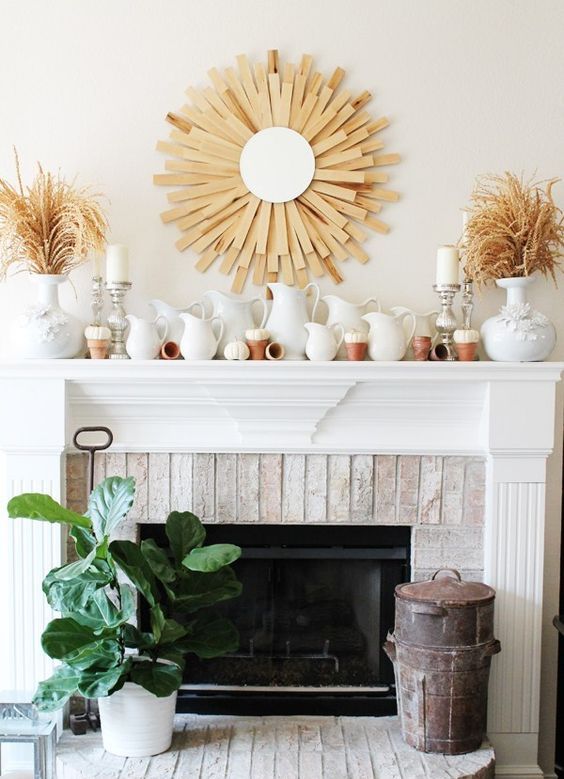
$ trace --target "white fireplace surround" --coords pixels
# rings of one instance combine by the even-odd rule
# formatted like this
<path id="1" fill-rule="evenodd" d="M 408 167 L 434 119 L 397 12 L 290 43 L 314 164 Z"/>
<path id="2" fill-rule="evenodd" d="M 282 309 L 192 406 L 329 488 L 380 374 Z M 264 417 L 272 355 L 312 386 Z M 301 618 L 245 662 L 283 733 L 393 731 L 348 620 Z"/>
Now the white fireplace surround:
<path id="1" fill-rule="evenodd" d="M 555 388 L 564 366 L 559 363 L 522 364 L 500 363 L 335 363 L 119 362 L 74 361 L 0 362 L 0 498 L 2 507 L 12 495 L 27 491 L 42 491 L 64 500 L 64 459 L 73 431 L 81 425 L 109 425 L 115 434 L 113 452 L 220 453 L 270 452 L 328 454 L 460 455 L 486 458 L 485 537 L 484 579 L 497 589 L 496 630 L 503 652 L 493 661 L 487 729 L 497 752 L 497 775 L 523 779 L 544 776 L 537 762 L 539 726 L 540 663 L 546 472 L 546 460 L 552 451 L 555 416 Z M 7 521 L 4 513 L 0 526 L 1 623 L 4 637 L 0 644 L 0 689 L 30 689 L 51 670 L 39 644 L 40 632 L 50 616 L 39 586 L 45 571 L 61 562 L 62 547 L 59 527 L 21 521 Z"/>

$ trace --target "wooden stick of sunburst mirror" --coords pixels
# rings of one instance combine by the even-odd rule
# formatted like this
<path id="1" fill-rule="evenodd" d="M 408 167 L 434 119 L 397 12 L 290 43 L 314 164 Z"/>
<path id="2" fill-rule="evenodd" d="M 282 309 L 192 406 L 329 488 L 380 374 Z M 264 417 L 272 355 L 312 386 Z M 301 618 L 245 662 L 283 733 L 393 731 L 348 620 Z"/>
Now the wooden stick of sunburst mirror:
<path id="1" fill-rule="evenodd" d="M 277 49 L 268 51 L 266 66 L 261 63 L 252 65 L 244 54 L 237 57 L 238 72 L 229 67 L 222 76 L 215 67 L 208 72 L 214 88 L 197 89 L 190 87 L 186 92 L 190 102 L 165 117 L 172 127 L 168 141 L 158 141 L 157 149 L 172 157 L 165 162 L 165 172 L 154 176 L 154 184 L 176 188 L 167 196 L 172 207 L 161 213 L 162 222 L 173 222 L 181 232 L 175 246 L 182 252 L 189 247 L 200 255 L 195 267 L 204 272 L 222 257 L 219 270 L 226 275 L 235 271 L 232 291 L 240 293 L 249 277 L 257 286 L 281 278 L 284 282 L 305 287 L 309 276 L 327 275 L 336 283 L 343 281 L 342 265 L 350 256 L 364 264 L 369 256 L 361 246 L 368 234 L 359 225 L 384 234 L 390 228 L 376 216 L 384 205 L 399 200 L 399 193 L 384 187 L 390 177 L 380 169 L 401 161 L 397 153 L 381 153 L 384 143 L 378 134 L 390 124 L 386 116 L 375 120 L 363 109 L 372 97 L 366 90 L 357 96 L 339 88 L 346 72 L 338 67 L 327 80 L 312 69 L 313 57 L 304 54 L 298 66 L 281 63 Z M 238 163 L 244 146 L 255 133 L 272 126 L 284 126 L 299 132 L 308 141 L 315 157 L 315 172 L 308 188 L 294 200 L 273 204 L 250 193 L 241 176 Z"/>

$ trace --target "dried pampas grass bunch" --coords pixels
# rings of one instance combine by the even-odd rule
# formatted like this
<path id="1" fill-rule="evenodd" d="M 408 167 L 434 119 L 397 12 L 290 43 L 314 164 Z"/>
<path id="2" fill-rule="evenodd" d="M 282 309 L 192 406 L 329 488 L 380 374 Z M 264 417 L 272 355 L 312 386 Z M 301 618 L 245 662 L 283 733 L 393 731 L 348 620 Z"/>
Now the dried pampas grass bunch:
<path id="1" fill-rule="evenodd" d="M 562 211 L 554 204 L 551 191 L 556 180 L 549 181 L 543 190 L 540 182 L 526 181 L 507 171 L 503 176 L 485 176 L 478 179 L 471 198 L 471 204 L 468 210 L 468 220 L 462 244 L 466 276 L 480 284 L 502 278 L 529 276 L 535 272 L 539 272 L 556 280 L 555 275 L 564 246 L 564 219 Z"/>
<path id="2" fill-rule="evenodd" d="M 32 273 L 43 274 L 66 274 L 86 261 L 89 251 L 102 251 L 104 247 L 107 222 L 98 197 L 86 188 L 77 188 L 60 176 L 45 172 L 39 164 L 37 174 L 31 186 L 24 188 L 21 180 L 18 157 L 16 152 L 17 188 L 0 178 L 0 278 L 4 278 L 11 266 L 20 266 Z"/>

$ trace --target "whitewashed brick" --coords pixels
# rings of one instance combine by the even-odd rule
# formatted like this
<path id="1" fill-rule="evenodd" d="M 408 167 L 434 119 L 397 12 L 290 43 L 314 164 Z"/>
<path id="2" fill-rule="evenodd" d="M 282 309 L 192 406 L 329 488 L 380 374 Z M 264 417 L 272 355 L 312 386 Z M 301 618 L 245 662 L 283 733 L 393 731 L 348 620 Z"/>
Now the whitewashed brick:
<path id="1" fill-rule="evenodd" d="M 354 455 L 351 460 L 351 495 L 350 518 L 353 523 L 370 523 L 373 518 L 373 464 L 374 460 L 371 455 Z"/>
<path id="2" fill-rule="evenodd" d="M 350 457 L 343 455 L 330 455 L 328 459 L 328 522 L 333 523 L 350 522 L 350 490 L 351 486 L 350 481 L 351 472 L 350 465 Z"/>
<path id="3" fill-rule="evenodd" d="M 237 517 L 238 521 L 243 523 L 259 521 L 259 454 L 240 454 L 238 457 L 238 508 Z"/>
<path id="4" fill-rule="evenodd" d="M 193 481 L 192 485 L 193 495 L 193 511 L 200 518 L 202 522 L 213 522 L 215 518 L 215 458 L 214 454 L 206 453 L 197 453 L 193 455 Z"/>
<path id="5" fill-rule="evenodd" d="M 215 521 L 222 523 L 231 523 L 236 522 L 237 514 L 237 454 L 218 454 L 216 457 L 216 482 L 215 486 L 216 498 Z"/>
<path id="6" fill-rule="evenodd" d="M 309 455 L 306 459 L 305 511 L 305 521 L 308 523 L 322 523 L 327 521 L 327 459 L 327 455 Z"/>
<path id="7" fill-rule="evenodd" d="M 170 456 L 166 453 L 149 453 L 148 462 L 148 519 L 152 522 L 164 522 L 170 511 Z"/>
<path id="8" fill-rule="evenodd" d="M 259 466 L 259 489 L 260 521 L 263 523 L 276 523 L 281 521 L 282 493 L 282 466 L 283 456 L 280 454 L 261 454 Z"/>
<path id="9" fill-rule="evenodd" d="M 107 453 L 102 453 L 94 456 L 94 485 L 97 485 L 106 478 L 106 462 L 108 455 Z"/>
<path id="10" fill-rule="evenodd" d="M 396 520 L 397 486 L 397 457 L 393 455 L 378 455 L 375 459 L 374 482 L 375 504 L 375 517 L 377 524 L 394 524 Z"/>
<path id="11" fill-rule="evenodd" d="M 126 470 L 126 454 L 122 452 L 108 452 L 105 456 L 106 463 L 105 472 L 105 477 L 117 476 L 124 477 L 127 475 Z"/>
<path id="12" fill-rule="evenodd" d="M 304 520 L 304 499 L 305 477 L 305 456 L 301 454 L 286 454 L 283 459 L 283 490 L 282 521 L 289 523 L 302 523 Z"/>
<path id="13" fill-rule="evenodd" d="M 145 453 L 128 453 L 126 459 L 127 476 L 132 476 L 135 480 L 135 500 L 129 515 L 130 519 L 138 521 L 147 521 L 148 501 L 148 455 Z"/>
<path id="14" fill-rule="evenodd" d="M 420 480 L 419 503 L 419 521 L 426 524 L 439 524 L 441 517 L 441 504 L 443 469 L 443 457 L 423 456 L 421 459 Z"/>
<path id="15" fill-rule="evenodd" d="M 170 473 L 171 477 L 170 492 L 170 500 L 171 510 L 180 511 L 193 511 L 193 455 L 190 453 L 172 453 L 170 457 Z"/>
<path id="16" fill-rule="evenodd" d="M 398 460 L 398 484 L 397 489 L 398 495 L 397 502 L 398 502 L 397 517 L 400 524 L 416 524 L 418 516 L 419 481 L 420 457 L 414 456 L 400 456 Z"/>

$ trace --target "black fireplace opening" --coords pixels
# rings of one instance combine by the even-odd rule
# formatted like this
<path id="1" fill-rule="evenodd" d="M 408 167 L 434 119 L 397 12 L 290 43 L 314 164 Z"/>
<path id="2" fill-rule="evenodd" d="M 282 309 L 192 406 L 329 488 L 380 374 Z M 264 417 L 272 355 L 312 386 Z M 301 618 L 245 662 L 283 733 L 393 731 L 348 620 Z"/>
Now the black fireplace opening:
<path id="1" fill-rule="evenodd" d="M 409 580 L 410 528 L 375 526 L 218 525 L 208 523 L 206 543 L 233 543 L 242 547 L 242 556 L 233 566 L 244 588 L 241 596 L 216 607 L 236 625 L 241 639 L 238 651 L 209 661 L 190 656 L 176 707 L 182 712 L 237 714 L 298 714 L 387 715 L 397 713 L 393 667 L 381 648 L 394 621 L 394 586 Z M 141 525 L 141 536 L 165 544 L 163 525 Z M 142 625 L 148 615 L 141 614 Z"/>

